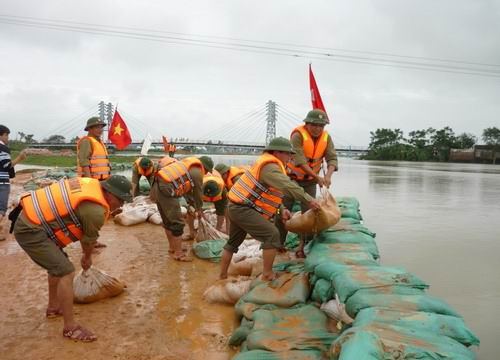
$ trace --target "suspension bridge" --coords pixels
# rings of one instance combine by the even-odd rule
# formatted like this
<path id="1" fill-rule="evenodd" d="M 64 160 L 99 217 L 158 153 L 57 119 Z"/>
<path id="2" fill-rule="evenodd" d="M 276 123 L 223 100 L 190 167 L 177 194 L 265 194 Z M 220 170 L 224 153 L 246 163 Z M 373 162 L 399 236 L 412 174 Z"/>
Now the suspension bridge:
<path id="1" fill-rule="evenodd" d="M 178 150 L 183 150 L 190 153 L 201 152 L 229 154 L 236 153 L 260 153 L 267 143 L 276 136 L 288 137 L 293 129 L 302 123 L 303 116 L 296 114 L 271 100 L 233 120 L 221 123 L 217 126 L 212 126 L 211 130 L 194 138 L 193 135 L 187 136 L 171 136 L 168 140 L 176 145 Z M 90 116 L 99 116 L 105 123 L 110 124 L 114 113 L 114 106 L 110 103 L 105 103 L 101 101 L 96 108 L 95 106 L 72 118 L 60 126 L 47 130 L 42 141 L 29 145 L 33 147 L 56 148 L 75 148 L 77 137 L 82 135 L 81 127 Z M 135 152 L 139 151 L 145 138 L 151 133 L 162 134 L 161 130 L 157 129 L 153 122 L 146 123 L 120 107 L 120 112 L 126 123 L 132 136 L 133 140 L 126 150 Z M 358 156 L 366 153 L 367 148 L 362 146 L 355 146 L 341 138 L 335 133 L 331 133 L 338 154 L 342 156 Z M 163 142 L 158 138 L 152 138 L 151 151 L 163 150 Z M 56 134 L 58 135 L 58 141 L 47 141 Z M 108 144 L 109 148 L 113 148 L 114 144 Z M 194 128 L 191 133 L 198 131 Z M 107 138 L 106 133 L 103 138 Z"/>

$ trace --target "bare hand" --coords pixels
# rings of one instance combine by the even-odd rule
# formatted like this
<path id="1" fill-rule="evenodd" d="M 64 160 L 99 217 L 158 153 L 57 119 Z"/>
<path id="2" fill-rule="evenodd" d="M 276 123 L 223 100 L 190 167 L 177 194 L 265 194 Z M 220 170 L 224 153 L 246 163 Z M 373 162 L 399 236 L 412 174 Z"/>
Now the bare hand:
<path id="1" fill-rule="evenodd" d="M 330 188 L 331 184 L 332 184 L 332 180 L 331 177 L 329 178 L 325 178 L 325 184 L 326 188 Z"/>
<path id="2" fill-rule="evenodd" d="M 321 209 L 321 205 L 320 204 L 317 200 L 313 199 L 313 200 L 309 202 L 309 205 L 308 203 L 310 209 L 318 210 Z"/>
<path id="3" fill-rule="evenodd" d="M 284 221 L 284 222 L 290 219 L 291 217 L 291 213 L 288 209 L 284 209 L 281 216 L 282 216 L 282 221 Z"/>
<path id="4" fill-rule="evenodd" d="M 92 265 L 92 260 L 91 256 L 86 257 L 88 256 L 83 255 L 81 259 L 81 265 L 84 271 L 88 270 Z"/>
<path id="5" fill-rule="evenodd" d="M 207 220 L 207 218 L 206 218 L 204 213 L 202 209 L 198 210 L 196 212 L 198 219 L 202 219 Z"/>
<path id="6" fill-rule="evenodd" d="M 321 187 L 325 186 L 325 179 L 323 177 L 319 176 L 317 176 L 316 179 L 319 186 Z"/>
<path id="7" fill-rule="evenodd" d="M 18 156 L 20 162 L 21 161 L 22 161 L 26 159 L 27 157 L 27 152 L 25 149 L 21 151 Z"/>

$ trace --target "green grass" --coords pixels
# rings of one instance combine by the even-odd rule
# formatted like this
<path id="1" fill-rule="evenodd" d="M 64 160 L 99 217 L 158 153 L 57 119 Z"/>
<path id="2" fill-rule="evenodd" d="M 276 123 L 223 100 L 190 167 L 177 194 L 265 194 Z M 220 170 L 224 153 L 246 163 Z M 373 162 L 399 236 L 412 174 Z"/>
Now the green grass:
<path id="1" fill-rule="evenodd" d="M 76 167 L 76 156 L 62 156 L 32 155 L 28 155 L 28 157 L 23 161 L 19 164 L 28 165 L 36 165 L 54 167 Z M 136 158 L 132 156 L 118 156 L 110 155 L 110 162 L 115 164 L 120 163 L 128 163 L 132 164 Z M 12 158 L 14 158 L 18 155 L 18 151 L 12 151 Z"/>

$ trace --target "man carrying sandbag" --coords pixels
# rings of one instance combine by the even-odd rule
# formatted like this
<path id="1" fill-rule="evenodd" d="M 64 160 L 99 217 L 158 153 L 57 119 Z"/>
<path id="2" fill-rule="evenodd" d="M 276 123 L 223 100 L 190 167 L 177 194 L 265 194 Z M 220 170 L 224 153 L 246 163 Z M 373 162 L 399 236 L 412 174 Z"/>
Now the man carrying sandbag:
<path id="1" fill-rule="evenodd" d="M 218 171 L 221 176 L 223 180 L 227 190 L 229 191 L 234 184 L 239 178 L 249 167 L 247 166 L 229 166 L 223 163 L 218 163 L 214 169 Z"/>
<path id="2" fill-rule="evenodd" d="M 152 160 L 147 157 L 139 157 L 134 161 L 132 168 L 132 176 L 131 180 L 132 190 L 132 196 L 134 197 L 138 196 L 140 191 L 139 187 L 139 183 L 142 176 L 146 178 L 151 186 L 153 179 L 155 170 L 155 166 Z"/>
<path id="3" fill-rule="evenodd" d="M 47 187 L 32 191 L 21 197 L 20 204 L 22 210 L 15 222 L 14 235 L 17 241 L 33 261 L 48 271 L 49 299 L 45 317 L 50 318 L 62 315 L 64 319 L 63 336 L 69 339 L 86 342 L 94 341 L 98 338 L 89 330 L 76 323 L 73 316 L 73 281 L 75 268 L 62 249 L 73 242 L 80 241 L 82 251 L 81 266 L 85 271 L 92 266 L 92 252 L 101 228 L 110 213 L 122 206 L 125 201 L 131 201 L 130 191 L 131 187 L 130 183 L 125 177 L 118 175 L 113 175 L 103 181 L 84 177 L 62 180 Z"/>
<path id="4" fill-rule="evenodd" d="M 227 207 L 228 201 L 227 196 L 227 192 L 224 181 L 219 173 L 215 170 L 211 173 L 204 175 L 202 189 L 204 202 L 210 202 L 214 204 L 217 219 L 216 224 L 216 230 L 221 231 L 225 220 L 225 233 L 229 233 L 229 220 L 227 216 Z"/>
<path id="5" fill-rule="evenodd" d="M 286 175 L 285 164 L 290 161 L 293 151 L 289 140 L 279 137 L 272 140 L 264 150 L 264 152 L 253 165 L 250 170 L 243 174 L 230 190 L 228 195 L 230 202 L 228 210 L 230 221 L 230 237 L 224 248 L 221 261 L 220 279 L 225 279 L 233 254 L 237 252 L 248 232 L 253 238 L 262 242 L 263 256 L 263 269 L 262 280 L 271 282 L 276 276 L 272 269 L 277 250 L 282 246 L 280 239 L 280 232 L 276 226 L 276 222 L 290 218 L 290 212 L 282 207 L 282 202 L 285 195 L 300 202 L 313 209 L 320 209 L 319 203 L 309 195 Z M 281 214 L 281 219 L 277 218 Z"/>
<path id="6" fill-rule="evenodd" d="M 188 204 L 193 205 L 198 217 L 204 217 L 202 208 L 203 204 L 202 193 L 202 189 L 203 177 L 207 172 L 211 172 L 213 168 L 213 162 L 211 158 L 207 156 L 203 156 L 199 158 L 193 157 L 186 157 L 179 161 L 174 162 L 162 168 L 156 173 L 153 185 L 150 194 L 151 199 L 156 202 L 170 246 L 169 253 L 173 254 L 174 260 L 181 261 L 193 261 L 182 251 L 182 244 L 184 228 L 184 223 L 181 212 L 179 197 L 183 196 L 187 198 Z M 190 231 L 189 237 L 194 239 L 194 229 L 189 219 Z"/>
<path id="7" fill-rule="evenodd" d="M 316 197 L 316 186 L 329 188 L 331 184 L 331 179 L 333 174 L 338 168 L 337 156 L 331 136 L 323 129 L 328 123 L 328 118 L 326 113 L 319 109 L 310 110 L 304 120 L 304 125 L 299 126 L 292 131 L 291 136 L 291 143 L 295 153 L 294 160 L 287 163 L 287 172 L 291 179 L 297 182 L 304 190 L 307 193 L 314 198 Z M 301 258 L 305 257 L 304 251 L 305 235 L 301 234 L 299 248 L 296 253 L 297 257 Z M 320 176 L 320 172 L 322 165 L 324 159 L 327 164 L 327 169 L 324 177 Z M 286 208 L 291 209 L 293 203 L 293 199 L 288 198 L 284 201 Z M 308 208 L 301 206 L 302 213 Z"/>

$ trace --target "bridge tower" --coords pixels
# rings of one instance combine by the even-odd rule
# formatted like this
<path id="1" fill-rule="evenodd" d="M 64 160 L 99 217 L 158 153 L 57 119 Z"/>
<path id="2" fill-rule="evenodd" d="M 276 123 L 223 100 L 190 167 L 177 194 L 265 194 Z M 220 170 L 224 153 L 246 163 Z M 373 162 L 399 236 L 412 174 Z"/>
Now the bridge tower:
<path id="1" fill-rule="evenodd" d="M 100 101 L 98 105 L 98 114 L 101 120 L 101 121 L 106 122 L 105 111 L 105 105 L 104 101 Z"/>
<path id="2" fill-rule="evenodd" d="M 276 123 L 277 119 L 276 112 L 276 104 L 274 101 L 270 100 L 266 103 L 266 124 L 267 122 L 266 129 L 266 143 L 265 141 L 266 147 L 272 139 L 276 137 Z"/>

